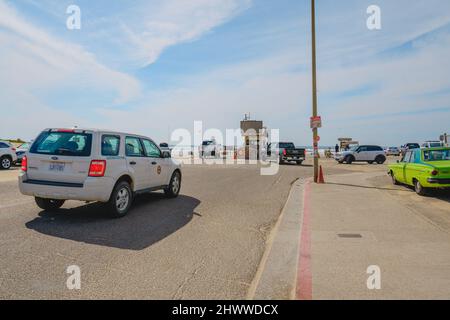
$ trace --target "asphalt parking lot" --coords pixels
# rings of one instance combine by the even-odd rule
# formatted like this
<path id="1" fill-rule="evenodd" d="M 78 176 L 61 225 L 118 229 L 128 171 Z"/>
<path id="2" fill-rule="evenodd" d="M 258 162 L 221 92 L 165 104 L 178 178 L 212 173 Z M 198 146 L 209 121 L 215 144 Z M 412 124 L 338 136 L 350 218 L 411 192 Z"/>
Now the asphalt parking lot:
<path id="1" fill-rule="evenodd" d="M 130 214 L 123 219 L 113 220 L 109 218 L 102 206 L 96 203 L 87 204 L 70 201 L 56 212 L 43 212 L 34 204 L 34 200 L 19 193 L 16 180 L 18 168 L 0 173 L 0 298 L 78 299 L 83 298 L 120 299 L 124 298 L 149 299 L 241 299 L 246 298 L 268 245 L 270 232 L 276 223 L 285 204 L 293 182 L 300 178 L 310 177 L 312 173 L 311 161 L 307 161 L 304 166 L 288 165 L 281 166 L 278 175 L 261 177 L 259 167 L 242 165 L 184 166 L 182 194 L 176 199 L 167 200 L 158 192 L 138 197 Z M 379 201 L 383 201 L 383 197 L 392 197 L 403 207 L 408 208 L 444 232 L 450 233 L 450 198 L 448 193 L 437 193 L 434 197 L 420 198 L 408 187 L 390 185 L 385 166 L 361 164 L 340 165 L 331 160 L 323 160 L 326 177 L 356 173 L 366 173 L 374 190 L 381 190 Z M 74 264 L 81 268 L 81 290 L 68 290 L 66 286 L 67 277 L 66 268 Z M 324 250 L 316 257 L 334 253 Z M 316 277 L 322 272 L 318 267 Z"/>
<path id="2" fill-rule="evenodd" d="M 258 167 L 241 165 L 231 166 L 203 166 L 184 167 L 182 194 L 175 200 L 166 200 L 161 193 L 139 196 L 129 216 L 118 220 L 111 220 L 98 203 L 88 204 L 69 201 L 57 212 L 44 213 L 36 206 L 32 198 L 20 195 L 16 181 L 17 169 L 1 173 L 0 186 L 0 298 L 93 298 L 206 299 L 245 298 L 265 248 L 266 236 L 277 219 L 294 180 L 311 175 L 311 166 L 283 166 L 276 176 L 261 176 Z M 82 290 L 72 292 L 66 288 L 66 268 L 70 265 L 77 265 L 81 268 Z"/>

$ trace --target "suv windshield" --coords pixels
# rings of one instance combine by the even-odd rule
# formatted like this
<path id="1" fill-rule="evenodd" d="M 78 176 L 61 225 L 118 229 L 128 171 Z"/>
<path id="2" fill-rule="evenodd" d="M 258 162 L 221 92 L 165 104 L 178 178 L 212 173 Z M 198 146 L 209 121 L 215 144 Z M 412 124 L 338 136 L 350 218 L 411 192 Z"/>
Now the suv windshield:
<path id="1" fill-rule="evenodd" d="M 440 150 L 427 150 L 423 151 L 423 155 L 424 161 L 435 161 L 450 160 L 450 149 L 444 149 Z"/>
<path id="2" fill-rule="evenodd" d="M 41 154 L 75 156 L 90 156 L 91 152 L 92 138 L 91 134 L 71 132 L 50 132 L 42 132 L 33 144 L 30 150 L 30 153 Z"/>

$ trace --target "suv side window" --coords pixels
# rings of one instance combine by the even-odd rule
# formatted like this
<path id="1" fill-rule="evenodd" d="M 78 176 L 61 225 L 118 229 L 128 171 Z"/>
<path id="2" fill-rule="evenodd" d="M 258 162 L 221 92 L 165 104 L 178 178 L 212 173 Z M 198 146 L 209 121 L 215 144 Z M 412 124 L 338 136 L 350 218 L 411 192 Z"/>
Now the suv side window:
<path id="1" fill-rule="evenodd" d="M 146 139 L 142 139 L 143 144 L 145 149 L 145 153 L 147 157 L 156 158 L 161 158 L 161 153 L 159 148 L 151 141 Z"/>
<path id="2" fill-rule="evenodd" d="M 0 141 L 0 148 L 9 148 L 9 146 L 4 143 L 1 143 Z"/>
<path id="3" fill-rule="evenodd" d="M 359 146 L 358 152 L 365 152 L 369 150 L 367 146 L 361 146 L 360 148 Z"/>
<path id="4" fill-rule="evenodd" d="M 125 150 L 126 156 L 133 157 L 144 157 L 144 150 L 139 138 L 133 137 L 126 137 L 125 142 Z"/>
<path id="5" fill-rule="evenodd" d="M 102 138 L 101 150 L 101 154 L 104 156 L 116 156 L 119 154 L 120 144 L 120 138 L 119 136 L 109 135 L 103 135 Z"/>
<path id="6" fill-rule="evenodd" d="M 369 151 L 383 151 L 383 149 L 381 147 L 377 146 L 370 146 L 369 149 Z"/>

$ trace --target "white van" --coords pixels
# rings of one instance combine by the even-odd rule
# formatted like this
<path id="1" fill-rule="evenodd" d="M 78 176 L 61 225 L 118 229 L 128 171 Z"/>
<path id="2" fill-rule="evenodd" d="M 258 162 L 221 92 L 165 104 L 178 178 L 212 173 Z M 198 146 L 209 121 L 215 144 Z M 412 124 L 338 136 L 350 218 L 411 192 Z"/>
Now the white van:
<path id="1" fill-rule="evenodd" d="M 46 129 L 36 139 L 22 160 L 21 172 L 19 176 L 19 186 L 21 193 L 35 197 L 37 205 L 44 210 L 52 210 L 61 207 L 66 200 L 97 201 L 107 203 L 114 217 L 124 217 L 131 206 L 135 194 L 159 190 L 163 190 L 168 197 L 177 197 L 180 191 L 182 174 L 180 165 L 173 160 L 168 152 L 162 152 L 154 141 L 147 137 L 139 135 L 93 129 Z"/>

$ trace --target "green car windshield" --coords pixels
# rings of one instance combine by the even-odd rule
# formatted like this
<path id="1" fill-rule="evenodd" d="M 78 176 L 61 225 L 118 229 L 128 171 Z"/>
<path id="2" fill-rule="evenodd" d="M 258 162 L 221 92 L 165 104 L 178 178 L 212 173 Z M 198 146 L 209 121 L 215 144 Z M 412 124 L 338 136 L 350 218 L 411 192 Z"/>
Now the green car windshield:
<path id="1" fill-rule="evenodd" d="M 427 150 L 423 151 L 423 157 L 424 161 L 435 161 L 450 160 L 450 149 L 443 149 L 439 150 Z"/>

